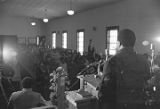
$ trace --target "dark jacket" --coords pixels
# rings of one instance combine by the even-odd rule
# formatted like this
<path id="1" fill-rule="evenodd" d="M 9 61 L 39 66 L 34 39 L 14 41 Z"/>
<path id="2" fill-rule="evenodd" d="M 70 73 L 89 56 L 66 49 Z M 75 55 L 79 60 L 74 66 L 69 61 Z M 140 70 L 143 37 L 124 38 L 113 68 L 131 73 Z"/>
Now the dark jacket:
<path id="1" fill-rule="evenodd" d="M 150 68 L 148 63 L 146 59 L 141 55 L 134 52 L 133 48 L 127 47 L 129 48 L 124 48 L 119 51 L 116 55 L 111 58 L 105 63 L 103 72 L 104 74 L 104 76 L 102 82 L 100 86 L 99 94 L 102 100 L 102 101 L 107 102 L 107 101 L 125 103 L 140 103 L 144 102 L 144 98 L 145 94 L 143 90 L 147 80 L 149 79 L 150 75 Z"/>
<path id="2" fill-rule="evenodd" d="M 38 93 L 27 89 L 27 90 L 22 89 L 24 90 L 21 91 L 13 92 L 10 98 L 8 105 L 8 109 L 11 109 L 12 105 L 14 108 L 12 109 L 29 109 L 35 107 L 37 107 L 41 105 L 45 105 L 45 101 L 43 97 L 42 98 L 41 94 Z"/>
<path id="3" fill-rule="evenodd" d="M 11 94 L 14 90 L 13 86 L 12 85 L 7 78 L 3 77 L 0 77 L 0 109 L 6 109 L 8 100 Z"/>

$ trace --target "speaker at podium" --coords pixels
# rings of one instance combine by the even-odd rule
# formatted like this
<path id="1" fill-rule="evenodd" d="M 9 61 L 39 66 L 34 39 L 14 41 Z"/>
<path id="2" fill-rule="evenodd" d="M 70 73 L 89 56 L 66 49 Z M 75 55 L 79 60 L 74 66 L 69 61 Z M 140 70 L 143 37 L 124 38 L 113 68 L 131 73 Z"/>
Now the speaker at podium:
<path id="1" fill-rule="evenodd" d="M 88 92 L 92 94 L 92 95 L 97 97 L 98 99 L 98 87 L 101 81 L 101 78 L 103 77 L 99 76 L 93 74 L 89 74 L 91 75 L 84 75 L 86 76 L 81 75 L 76 77 L 80 79 L 80 90 L 83 90 Z"/>
<path id="2" fill-rule="evenodd" d="M 79 90 L 71 91 L 66 92 L 66 98 L 68 102 L 69 106 L 69 109 L 98 109 L 98 90 L 97 90 L 99 85 L 101 81 L 101 77 L 99 76 L 95 76 L 95 74 L 89 74 L 87 75 L 80 75 L 76 77 L 80 79 L 80 88 Z"/>

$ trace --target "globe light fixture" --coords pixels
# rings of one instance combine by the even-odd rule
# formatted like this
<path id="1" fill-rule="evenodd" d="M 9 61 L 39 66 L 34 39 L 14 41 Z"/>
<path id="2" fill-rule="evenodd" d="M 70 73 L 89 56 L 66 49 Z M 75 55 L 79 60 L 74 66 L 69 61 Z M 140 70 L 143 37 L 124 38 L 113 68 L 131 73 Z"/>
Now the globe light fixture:
<path id="1" fill-rule="evenodd" d="M 70 15 L 74 15 L 75 12 L 74 11 L 72 7 L 72 0 L 70 0 L 69 9 L 68 11 L 67 9 L 67 14 Z"/>
<path id="2" fill-rule="evenodd" d="M 145 40 L 145 41 L 142 42 L 143 47 L 144 46 L 148 46 L 150 43 L 150 42 Z"/>
<path id="3" fill-rule="evenodd" d="M 47 9 L 44 10 L 45 14 L 45 18 L 44 16 L 43 21 L 45 23 L 48 23 L 49 19 L 47 17 L 46 19 L 47 13 Z"/>
<path id="4" fill-rule="evenodd" d="M 36 22 L 31 22 L 31 25 L 34 26 L 36 25 Z"/>
<path id="5" fill-rule="evenodd" d="M 44 23 L 48 23 L 46 22 L 50 21 L 46 18 L 44 18 L 43 21 Z"/>
<path id="6" fill-rule="evenodd" d="M 67 13 L 69 15 L 74 15 L 74 10 L 68 10 Z"/>

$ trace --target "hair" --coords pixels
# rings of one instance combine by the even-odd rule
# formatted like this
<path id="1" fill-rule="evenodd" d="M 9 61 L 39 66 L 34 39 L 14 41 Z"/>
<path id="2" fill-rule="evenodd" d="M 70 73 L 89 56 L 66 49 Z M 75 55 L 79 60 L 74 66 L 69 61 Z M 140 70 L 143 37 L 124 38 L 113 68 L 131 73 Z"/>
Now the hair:
<path id="1" fill-rule="evenodd" d="M 134 47 L 136 39 L 135 35 L 133 31 L 129 29 L 124 29 L 120 31 L 118 37 L 118 39 L 121 45 L 123 45 L 125 47 Z"/>
<path id="2" fill-rule="evenodd" d="M 22 80 L 22 87 L 25 88 L 32 88 L 33 84 L 34 83 L 32 78 L 28 76 L 26 77 Z"/>

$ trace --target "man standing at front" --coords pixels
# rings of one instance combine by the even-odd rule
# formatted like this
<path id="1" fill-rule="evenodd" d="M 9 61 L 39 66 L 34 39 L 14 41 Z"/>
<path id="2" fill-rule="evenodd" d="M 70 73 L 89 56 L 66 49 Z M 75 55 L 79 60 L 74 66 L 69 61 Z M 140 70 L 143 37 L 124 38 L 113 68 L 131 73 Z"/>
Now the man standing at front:
<path id="1" fill-rule="evenodd" d="M 118 39 L 120 45 L 119 46 L 119 50 L 117 54 L 108 60 L 104 66 L 103 74 L 103 78 L 102 82 L 100 86 L 99 94 L 100 104 L 100 109 L 144 109 L 145 107 L 145 96 L 144 87 L 146 83 L 150 76 L 150 70 L 149 65 L 147 61 L 142 55 L 138 54 L 134 51 L 134 47 L 136 39 L 134 32 L 128 29 L 124 29 L 119 32 Z"/>

